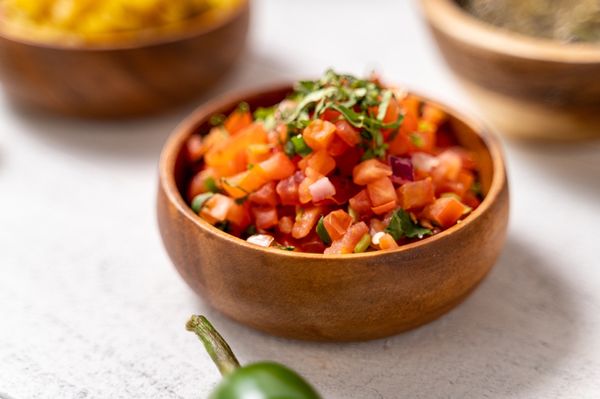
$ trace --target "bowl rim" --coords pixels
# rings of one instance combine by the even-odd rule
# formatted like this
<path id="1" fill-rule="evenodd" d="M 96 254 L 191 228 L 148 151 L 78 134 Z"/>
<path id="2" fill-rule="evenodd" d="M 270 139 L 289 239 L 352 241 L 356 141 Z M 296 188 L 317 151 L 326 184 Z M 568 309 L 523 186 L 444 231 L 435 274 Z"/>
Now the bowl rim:
<path id="1" fill-rule="evenodd" d="M 565 43 L 555 40 L 530 36 L 495 26 L 479 19 L 464 10 L 453 0 L 420 0 L 421 8 L 425 17 L 431 25 L 453 39 L 480 49 L 524 59 L 562 63 L 581 64 L 591 64 L 600 62 L 600 44 L 586 43 Z"/>
<path id="2" fill-rule="evenodd" d="M 50 40 L 46 41 L 31 39 L 12 34 L 0 26 L 0 39 L 23 45 L 53 50 L 72 51 L 84 51 L 95 52 L 136 49 L 169 44 L 187 40 L 205 35 L 218 30 L 237 20 L 240 16 L 249 11 L 250 5 L 250 0 L 239 0 L 239 4 L 225 15 L 211 23 L 206 23 L 204 13 L 188 19 L 183 24 L 186 28 L 178 32 L 161 33 L 160 29 L 168 25 L 140 29 L 129 32 L 116 32 L 104 34 L 109 40 L 96 43 L 83 41 L 69 41 L 62 43 Z"/>
<path id="3" fill-rule="evenodd" d="M 322 259 L 334 260 L 367 258 L 400 253 L 423 247 L 444 239 L 448 236 L 465 228 L 489 210 L 496 201 L 507 184 L 504 157 L 499 139 L 486 127 L 482 123 L 464 115 L 443 104 L 411 91 L 407 92 L 417 96 L 423 100 L 439 106 L 472 129 L 482 141 L 490 156 L 493 170 L 491 184 L 487 194 L 479 206 L 461 222 L 439 233 L 416 242 L 402 245 L 393 250 L 346 254 L 324 254 L 288 251 L 255 245 L 215 227 L 196 214 L 186 202 L 177 188 L 174 173 L 175 166 L 178 154 L 193 130 L 220 109 L 232 107 L 248 98 L 255 98 L 268 93 L 291 91 L 293 87 L 291 83 L 279 83 L 252 90 L 236 91 L 199 106 L 174 129 L 163 146 L 159 161 L 159 183 L 167 199 L 175 209 L 191 222 L 204 231 L 232 244 L 241 246 L 258 253 L 317 260 Z"/>

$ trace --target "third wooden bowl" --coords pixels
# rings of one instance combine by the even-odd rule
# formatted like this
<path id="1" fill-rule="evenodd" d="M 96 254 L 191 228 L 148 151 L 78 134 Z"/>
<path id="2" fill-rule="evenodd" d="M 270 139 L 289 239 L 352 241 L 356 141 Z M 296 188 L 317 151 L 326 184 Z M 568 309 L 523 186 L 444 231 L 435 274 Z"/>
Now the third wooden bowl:
<path id="1" fill-rule="evenodd" d="M 210 115 L 230 112 L 242 101 L 247 101 L 252 108 L 272 105 L 282 100 L 291 90 L 291 85 L 252 93 L 240 94 L 201 107 L 179 126 L 164 146 L 160 160 L 157 211 L 160 231 L 166 249 L 178 271 L 191 288 L 215 308 L 239 322 L 271 334 L 299 339 L 330 341 L 366 340 L 388 336 L 427 323 L 451 309 L 463 300 L 485 276 L 496 261 L 504 242 L 508 219 L 509 199 L 503 157 L 498 141 L 478 124 L 441 105 L 450 115 L 450 120 L 460 143 L 474 152 L 479 165 L 485 198 L 479 207 L 462 222 L 437 235 L 395 250 L 345 255 L 328 255 L 292 252 L 256 246 L 213 227 L 194 213 L 186 203 L 182 195 L 188 180 L 185 141 L 191 134 L 208 132 Z"/>
<path id="2" fill-rule="evenodd" d="M 421 0 L 423 12 L 441 52 L 451 69 L 474 99 L 484 117 L 499 131 L 510 136 L 531 139 L 577 139 L 589 137 L 600 137 L 600 46 L 593 44 L 566 44 L 552 40 L 535 38 L 511 32 L 481 21 L 464 11 L 455 0 Z"/>
<path id="3" fill-rule="evenodd" d="M 182 31 L 161 34 L 161 30 L 140 32 L 132 34 L 111 34 L 101 43 L 87 43 L 45 42 L 23 39 L 0 28 L 0 80 L 5 91 L 14 102 L 53 112 L 85 117 L 126 117 L 157 113 L 193 99 L 216 82 L 239 58 L 244 47 L 249 23 L 249 0 L 240 0 L 239 7 L 215 21 L 209 21 L 203 16 L 181 23 L 186 27 Z"/>

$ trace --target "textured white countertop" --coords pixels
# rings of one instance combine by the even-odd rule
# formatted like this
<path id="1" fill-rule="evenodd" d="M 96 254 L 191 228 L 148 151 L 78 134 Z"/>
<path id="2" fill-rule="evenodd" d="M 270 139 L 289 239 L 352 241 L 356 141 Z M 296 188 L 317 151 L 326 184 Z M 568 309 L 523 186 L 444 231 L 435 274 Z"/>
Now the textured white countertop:
<path id="1" fill-rule="evenodd" d="M 273 358 L 301 371 L 329 399 L 414 398 L 600 398 L 600 143 L 545 146 L 506 142 L 512 201 L 509 237 L 501 259 L 487 279 L 465 303 L 437 321 L 416 330 L 384 340 L 353 344 L 317 344 L 284 340 L 261 334 L 222 317 L 195 297 L 176 274 L 162 247 L 155 220 L 156 165 L 161 145 L 172 128 L 190 108 L 160 118 L 122 123 L 99 123 L 58 119 L 15 109 L 2 99 L 0 103 L 0 398 L 204 398 L 220 377 L 197 339 L 183 328 L 190 313 L 205 312 L 230 342 L 242 362 Z M 443 64 L 420 20 L 414 1 L 290 1 L 256 0 L 250 45 L 242 63 L 212 95 L 238 87 L 254 87 L 267 82 L 318 75 L 329 65 L 360 75 L 376 67 L 390 81 L 399 82 L 460 107 L 472 108 Z"/>

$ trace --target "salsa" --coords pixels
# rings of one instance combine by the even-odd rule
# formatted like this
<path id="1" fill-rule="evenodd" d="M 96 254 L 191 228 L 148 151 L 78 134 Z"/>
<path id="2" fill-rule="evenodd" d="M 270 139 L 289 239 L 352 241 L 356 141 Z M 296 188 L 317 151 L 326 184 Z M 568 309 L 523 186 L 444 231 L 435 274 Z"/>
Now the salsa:
<path id="1" fill-rule="evenodd" d="M 286 99 L 268 108 L 251 109 L 244 102 L 228 116 L 216 115 L 210 120 L 213 126 L 206 135 L 194 134 L 186 142 L 186 152 L 191 166 L 186 195 L 192 210 L 210 224 L 254 244 L 283 250 L 332 254 L 345 254 L 390 249 L 434 235 L 460 222 L 481 203 L 476 161 L 468 150 L 458 145 L 443 110 L 397 88 L 384 86 L 376 76 L 362 79 L 328 70 L 318 81 L 299 81 Z"/>

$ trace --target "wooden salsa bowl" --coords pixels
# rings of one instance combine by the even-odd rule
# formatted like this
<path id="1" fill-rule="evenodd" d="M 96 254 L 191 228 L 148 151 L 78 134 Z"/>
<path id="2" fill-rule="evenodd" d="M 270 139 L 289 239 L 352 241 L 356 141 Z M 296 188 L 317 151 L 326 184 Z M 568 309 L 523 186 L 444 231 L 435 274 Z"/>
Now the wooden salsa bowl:
<path id="1" fill-rule="evenodd" d="M 421 0 L 423 12 L 439 48 L 447 63 L 466 89 L 471 94 L 486 120 L 502 133 L 515 137 L 533 139 L 575 139 L 600 136 L 600 47 L 595 44 L 566 44 L 556 41 L 531 37 L 501 29 L 477 19 L 460 8 L 455 0 Z"/>
<path id="2" fill-rule="evenodd" d="M 448 113 L 459 142 L 474 152 L 481 169 L 482 188 L 486 196 L 480 206 L 461 223 L 437 235 L 392 251 L 380 251 L 346 255 L 329 255 L 291 252 L 257 246 L 217 229 L 196 215 L 186 203 L 181 194 L 189 177 L 186 173 L 185 141 L 191 134 L 208 132 L 210 116 L 216 113 L 228 114 L 242 101 L 248 102 L 251 107 L 270 106 L 283 99 L 291 90 L 291 85 L 258 92 L 235 95 L 199 108 L 178 127 L 164 146 L 160 160 L 157 208 L 159 227 L 166 250 L 178 271 L 191 288 L 222 313 L 244 324 L 271 334 L 298 339 L 329 341 L 367 340 L 388 336 L 426 323 L 445 313 L 463 300 L 484 277 L 494 264 L 504 243 L 508 219 L 509 199 L 503 157 L 498 141 L 479 126 L 444 106 L 438 105 Z"/>
<path id="3" fill-rule="evenodd" d="M 45 43 L 19 38 L 0 28 L 0 80 L 4 89 L 11 99 L 18 103 L 58 113 L 87 117 L 125 117 L 156 113 L 193 99 L 217 81 L 238 59 L 244 47 L 249 23 L 249 0 L 242 0 L 240 6 L 227 15 L 215 21 L 208 21 L 203 15 L 185 22 L 184 30 L 177 33 L 163 33 L 150 29 L 130 34 L 111 34 L 103 42 L 94 44 Z"/>

